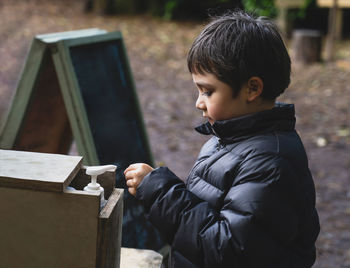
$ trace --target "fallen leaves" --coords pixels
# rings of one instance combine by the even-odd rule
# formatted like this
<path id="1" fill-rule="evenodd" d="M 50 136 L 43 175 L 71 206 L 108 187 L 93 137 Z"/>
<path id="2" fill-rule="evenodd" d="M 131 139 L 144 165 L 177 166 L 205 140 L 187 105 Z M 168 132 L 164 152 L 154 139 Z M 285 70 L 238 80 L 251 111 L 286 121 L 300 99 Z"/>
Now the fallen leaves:
<path id="1" fill-rule="evenodd" d="M 186 65 L 186 54 L 191 43 L 202 27 L 203 23 L 185 22 L 167 22 L 145 16 L 105 16 L 83 13 L 84 1 L 52 0 L 1 0 L 0 7 L 0 63 L 0 117 L 3 116 L 9 106 L 32 38 L 37 34 L 97 27 L 109 31 L 121 30 L 124 38 L 142 109 L 155 159 L 158 164 L 170 166 L 180 177 L 185 178 L 205 138 L 195 133 L 193 127 L 201 122 L 201 113 L 196 110 L 194 106 L 196 92 Z M 320 215 L 322 228 L 317 247 L 319 255 L 318 268 L 339 267 L 350 260 L 350 233 L 345 231 L 350 229 L 350 182 L 350 40 L 337 44 L 337 60 L 331 64 L 319 63 L 297 69 L 293 67 L 292 82 L 285 94 L 278 100 L 296 104 L 297 129 L 302 138 L 307 150 L 317 190 L 317 205 Z M 337 226 L 344 229 L 338 231 Z"/>

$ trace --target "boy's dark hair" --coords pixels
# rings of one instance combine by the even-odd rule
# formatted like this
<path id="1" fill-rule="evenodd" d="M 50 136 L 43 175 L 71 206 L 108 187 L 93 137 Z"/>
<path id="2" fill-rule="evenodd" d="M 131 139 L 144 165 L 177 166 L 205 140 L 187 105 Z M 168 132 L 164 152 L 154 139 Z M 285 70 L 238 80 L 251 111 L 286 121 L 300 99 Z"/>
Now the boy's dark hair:
<path id="1" fill-rule="evenodd" d="M 261 97 L 268 99 L 273 100 L 283 93 L 290 83 L 290 58 L 283 41 L 276 26 L 271 21 L 264 17 L 256 18 L 243 11 L 234 11 L 218 17 L 208 24 L 195 40 L 188 54 L 187 60 L 188 66 L 190 72 L 203 74 L 205 72 L 214 74 L 221 81 L 231 86 L 233 90 L 233 97 L 237 96 L 242 86 L 253 76 L 259 77 L 263 80 L 264 86 Z"/>

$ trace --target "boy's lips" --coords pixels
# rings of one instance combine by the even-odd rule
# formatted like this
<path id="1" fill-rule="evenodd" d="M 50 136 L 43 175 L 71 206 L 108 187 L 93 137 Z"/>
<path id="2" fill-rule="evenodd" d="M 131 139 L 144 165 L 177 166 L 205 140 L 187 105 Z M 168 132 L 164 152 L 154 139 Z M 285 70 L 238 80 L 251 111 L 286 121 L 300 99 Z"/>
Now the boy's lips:
<path id="1" fill-rule="evenodd" d="M 214 122 L 214 120 L 207 115 L 206 111 L 203 111 L 202 115 L 204 119 L 205 117 L 206 121 L 207 119 L 209 123 L 213 124 Z"/>
<path id="2" fill-rule="evenodd" d="M 210 123 L 212 124 L 214 121 L 213 119 L 207 116 L 203 115 L 203 117 L 207 119 L 209 122 Z"/>

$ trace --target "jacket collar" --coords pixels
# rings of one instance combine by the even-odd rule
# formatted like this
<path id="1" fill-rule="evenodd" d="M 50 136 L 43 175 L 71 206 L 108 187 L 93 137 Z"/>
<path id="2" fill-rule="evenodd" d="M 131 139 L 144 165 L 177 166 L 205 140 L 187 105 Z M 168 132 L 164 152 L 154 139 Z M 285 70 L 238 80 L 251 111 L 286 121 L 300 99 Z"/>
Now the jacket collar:
<path id="1" fill-rule="evenodd" d="M 294 105 L 276 102 L 275 107 L 272 109 L 226 120 L 217 121 L 212 125 L 208 122 L 201 125 L 195 128 L 199 133 L 206 135 L 214 135 L 224 141 L 229 142 L 244 138 L 268 131 L 278 130 L 283 131 L 287 131 L 294 130 L 295 124 L 295 112 Z"/>

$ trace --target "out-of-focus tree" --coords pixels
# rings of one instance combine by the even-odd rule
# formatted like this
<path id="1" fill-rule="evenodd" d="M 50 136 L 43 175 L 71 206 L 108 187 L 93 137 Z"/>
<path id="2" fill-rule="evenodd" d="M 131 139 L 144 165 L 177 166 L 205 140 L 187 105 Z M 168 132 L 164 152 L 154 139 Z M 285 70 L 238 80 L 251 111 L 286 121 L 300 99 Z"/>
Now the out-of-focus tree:
<path id="1" fill-rule="evenodd" d="M 149 1 L 150 2 L 154 0 L 145 1 L 141 0 L 126 0 L 128 1 L 122 0 L 86 0 L 86 4 L 85 7 L 86 11 L 94 11 L 99 13 L 108 14 L 132 14 L 144 12 L 148 9 L 149 5 Z"/>
<path id="2" fill-rule="evenodd" d="M 254 12 L 254 13 L 260 16 L 265 16 L 271 18 L 275 18 L 280 11 L 279 7 L 289 7 L 297 8 L 296 11 L 292 15 L 292 17 L 304 17 L 307 8 L 313 3 L 315 3 L 315 0 L 277 0 L 273 1 L 269 0 L 242 0 L 242 3 L 246 11 Z"/>
<path id="3" fill-rule="evenodd" d="M 205 18 L 209 15 L 213 15 L 222 13 L 227 10 L 232 10 L 238 8 L 242 8 L 241 0 L 150 0 L 153 2 L 150 8 L 152 14 L 162 17 L 166 19 L 201 19 Z"/>
<path id="4" fill-rule="evenodd" d="M 209 15 L 218 14 L 230 9 L 242 8 L 241 0 L 146 0 L 127 0 L 129 1 L 121 0 L 86 0 L 86 11 L 95 11 L 107 14 L 119 14 L 123 13 L 132 14 L 143 12 L 151 13 L 153 15 L 167 19 L 200 19 L 205 18 Z"/>
<path id="5" fill-rule="evenodd" d="M 274 1 L 268 0 L 242 0 L 242 3 L 246 11 L 254 12 L 254 13 L 261 16 L 264 16 L 272 18 L 276 17 L 277 13 L 277 9 L 275 5 Z"/>
<path id="6" fill-rule="evenodd" d="M 86 10 L 98 12 L 106 14 L 124 14 L 147 13 L 169 20 L 172 19 L 201 19 L 206 18 L 210 15 L 220 14 L 228 10 L 233 10 L 238 8 L 243 9 L 261 16 L 266 16 L 272 18 L 276 17 L 279 11 L 278 3 L 288 2 L 295 6 L 295 2 L 298 2 L 298 12 L 292 14 L 297 17 L 304 17 L 306 8 L 311 4 L 315 2 L 316 0 L 261 0 L 126 0 L 86 0 Z"/>

